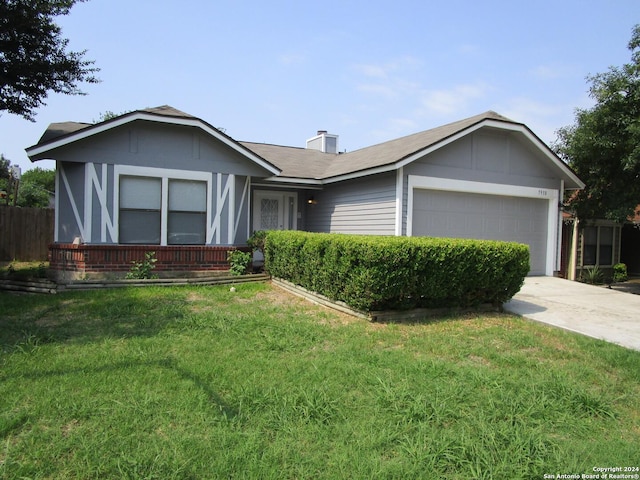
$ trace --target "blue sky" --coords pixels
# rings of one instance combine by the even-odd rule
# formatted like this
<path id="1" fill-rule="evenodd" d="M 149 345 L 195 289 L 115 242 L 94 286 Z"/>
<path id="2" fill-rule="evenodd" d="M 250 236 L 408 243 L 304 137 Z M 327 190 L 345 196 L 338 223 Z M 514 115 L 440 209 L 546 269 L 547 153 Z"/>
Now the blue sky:
<path id="1" fill-rule="evenodd" d="M 103 111 L 122 112 L 167 104 L 201 118 L 238 140 L 261 142 L 302 147 L 320 128 L 339 135 L 339 149 L 350 151 L 492 110 L 527 125 L 546 143 L 554 142 L 557 128 L 573 123 L 575 109 L 591 106 L 585 77 L 630 62 L 629 42 L 633 26 L 640 22 L 640 3 L 636 0 L 447 1 L 378 1 L 324 0 L 318 1 L 92 0 L 74 5 L 69 15 L 57 19 L 73 50 L 87 50 L 86 58 L 96 61 L 102 83 L 82 86 L 87 96 L 51 95 L 38 111 L 35 124 L 5 112 L 0 113 L 0 152 L 24 170 L 35 167 L 54 168 L 54 162 L 30 163 L 23 149 L 36 143 L 50 122 L 67 121 L 95 122 Z"/>

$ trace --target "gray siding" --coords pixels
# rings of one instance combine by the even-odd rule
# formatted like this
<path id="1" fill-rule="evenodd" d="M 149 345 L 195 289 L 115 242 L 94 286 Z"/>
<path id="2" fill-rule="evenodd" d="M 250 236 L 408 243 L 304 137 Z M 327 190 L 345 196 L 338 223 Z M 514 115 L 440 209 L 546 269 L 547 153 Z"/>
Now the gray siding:
<path id="1" fill-rule="evenodd" d="M 56 149 L 49 155 L 56 160 L 84 163 L 88 162 L 196 171 L 202 171 L 260 177 L 271 176 L 269 173 L 239 153 L 214 139 L 198 128 L 141 121 L 136 121 Z"/>
<path id="2" fill-rule="evenodd" d="M 558 174 L 548 167 L 548 159 L 544 158 L 543 154 L 529 146 L 519 135 L 507 132 L 500 132 L 489 129 L 482 129 L 458 140 L 406 166 L 404 174 L 409 175 L 418 175 L 470 181 L 559 189 Z"/>
<path id="3" fill-rule="evenodd" d="M 384 235 L 395 235 L 396 199 L 396 177 L 393 173 L 361 178 L 354 180 L 326 185 L 322 192 L 314 193 L 314 198 L 318 203 L 308 206 L 307 230 L 314 232 Z"/>
<path id="4" fill-rule="evenodd" d="M 242 155 L 196 128 L 165 125 L 139 121 L 94 136 L 54 150 L 50 156 L 57 160 L 59 178 L 57 241 L 61 243 L 72 242 L 78 236 L 85 243 L 104 244 L 118 243 L 116 184 L 118 180 L 115 170 L 121 166 L 137 168 L 132 175 L 165 176 L 172 179 L 171 171 L 191 172 L 201 180 L 203 174 L 210 181 L 211 191 L 208 206 L 212 219 L 211 231 L 215 232 L 209 243 L 215 245 L 244 244 L 249 234 L 249 190 L 245 189 L 247 178 L 265 176 L 270 174 Z M 231 205 L 234 209 L 233 217 L 229 218 Z M 90 212 L 85 211 L 88 207 L 85 203 L 90 200 Z M 236 241 L 230 242 L 230 235 Z M 218 192 L 219 181 L 222 186 Z M 231 222 L 234 232 L 229 227 Z M 230 189 L 231 182 L 235 188 Z"/>
<path id="5" fill-rule="evenodd" d="M 58 225 L 56 230 L 58 237 L 56 241 L 64 243 L 71 243 L 77 237 L 82 237 L 82 233 L 76 220 L 72 204 L 72 195 L 84 195 L 84 165 L 80 164 L 64 164 L 58 163 L 56 173 L 58 180 L 59 189 L 56 193 Z M 67 182 L 72 192 L 68 191 L 62 178 L 61 166 L 63 166 Z M 79 217 L 84 218 L 84 208 L 82 204 L 77 206 Z"/>

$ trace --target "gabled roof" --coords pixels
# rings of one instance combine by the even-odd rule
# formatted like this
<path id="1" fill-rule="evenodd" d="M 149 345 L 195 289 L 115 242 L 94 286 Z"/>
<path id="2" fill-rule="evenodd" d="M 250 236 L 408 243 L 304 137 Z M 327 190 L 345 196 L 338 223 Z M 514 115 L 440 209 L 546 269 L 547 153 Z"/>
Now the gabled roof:
<path id="1" fill-rule="evenodd" d="M 253 151 L 265 159 L 269 159 L 281 169 L 281 173 L 279 177 L 314 180 L 319 180 L 323 178 L 326 171 L 333 163 L 337 161 L 338 154 L 324 153 L 318 150 L 304 148 L 273 145 L 269 144 L 246 142 L 239 142 L 244 146 Z"/>
<path id="2" fill-rule="evenodd" d="M 230 137 L 203 120 L 167 105 L 149 108 L 126 113 L 102 122 L 94 124 L 72 122 L 52 123 L 47 129 L 37 144 L 26 149 L 27 154 L 32 161 L 46 158 L 46 153 L 63 146 L 138 120 L 152 121 L 199 128 L 209 135 L 217 139 L 275 175 L 280 174 L 280 169 L 254 152 L 246 148 Z"/>
<path id="3" fill-rule="evenodd" d="M 89 124 L 70 122 L 51 124 L 38 143 L 27 149 L 27 154 L 33 159 L 45 158 L 44 154 L 52 149 L 138 119 L 198 127 L 269 170 L 274 176 L 269 179 L 276 182 L 308 184 L 324 184 L 398 169 L 481 128 L 487 127 L 521 134 L 548 159 L 551 165 L 565 181 L 565 188 L 584 188 L 584 184 L 566 164 L 524 124 L 516 122 L 493 111 L 487 112 L 435 128 L 374 145 L 347 153 L 333 154 L 311 149 L 250 142 L 238 142 L 203 120 L 166 105 L 160 107 L 144 109 L 122 115 L 98 124 Z"/>
<path id="4" fill-rule="evenodd" d="M 360 171 L 394 165 L 412 157 L 424 155 L 429 147 L 441 144 L 453 136 L 485 121 L 490 120 L 514 123 L 510 120 L 492 111 L 488 112 L 442 126 L 395 139 L 348 153 L 344 162 L 336 163 L 325 172 L 326 179 L 351 173 L 355 171 Z M 349 168 L 344 164 L 349 163 Z"/>
<path id="5" fill-rule="evenodd" d="M 445 125 L 346 153 L 331 154 L 309 149 L 245 142 L 241 143 L 276 165 L 282 170 L 280 177 L 307 179 L 313 179 L 323 183 L 329 183 L 376 173 L 395 170 L 482 127 L 490 127 L 508 131 L 519 132 L 535 145 L 550 161 L 567 183 L 566 188 L 584 188 L 584 184 L 566 164 L 554 153 L 525 125 L 514 121 L 493 111 L 487 112 Z"/>

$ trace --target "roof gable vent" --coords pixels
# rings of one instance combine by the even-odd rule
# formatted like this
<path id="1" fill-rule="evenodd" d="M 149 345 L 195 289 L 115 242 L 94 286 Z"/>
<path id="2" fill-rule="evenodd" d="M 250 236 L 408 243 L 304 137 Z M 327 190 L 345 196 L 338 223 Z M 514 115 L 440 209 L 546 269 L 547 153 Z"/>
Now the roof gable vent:
<path id="1" fill-rule="evenodd" d="M 338 154 L 338 135 L 330 134 L 325 130 L 318 130 L 317 135 L 311 138 L 306 141 L 306 148 L 311 149 L 318 150 L 324 153 Z"/>

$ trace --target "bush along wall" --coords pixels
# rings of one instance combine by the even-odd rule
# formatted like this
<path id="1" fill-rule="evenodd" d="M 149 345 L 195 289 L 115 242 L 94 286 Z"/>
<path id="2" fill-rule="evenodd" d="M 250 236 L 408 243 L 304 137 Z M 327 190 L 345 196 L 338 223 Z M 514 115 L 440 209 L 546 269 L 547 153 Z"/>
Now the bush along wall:
<path id="1" fill-rule="evenodd" d="M 519 291 L 530 268 L 528 246 L 510 242 L 420 237 L 390 237 L 335 234 L 322 234 L 294 231 L 269 231 L 265 241 L 265 269 L 272 276 L 286 280 L 337 301 L 343 301 L 352 308 L 367 312 L 419 308 L 472 307 L 488 303 L 498 306 L 507 301 Z"/>

